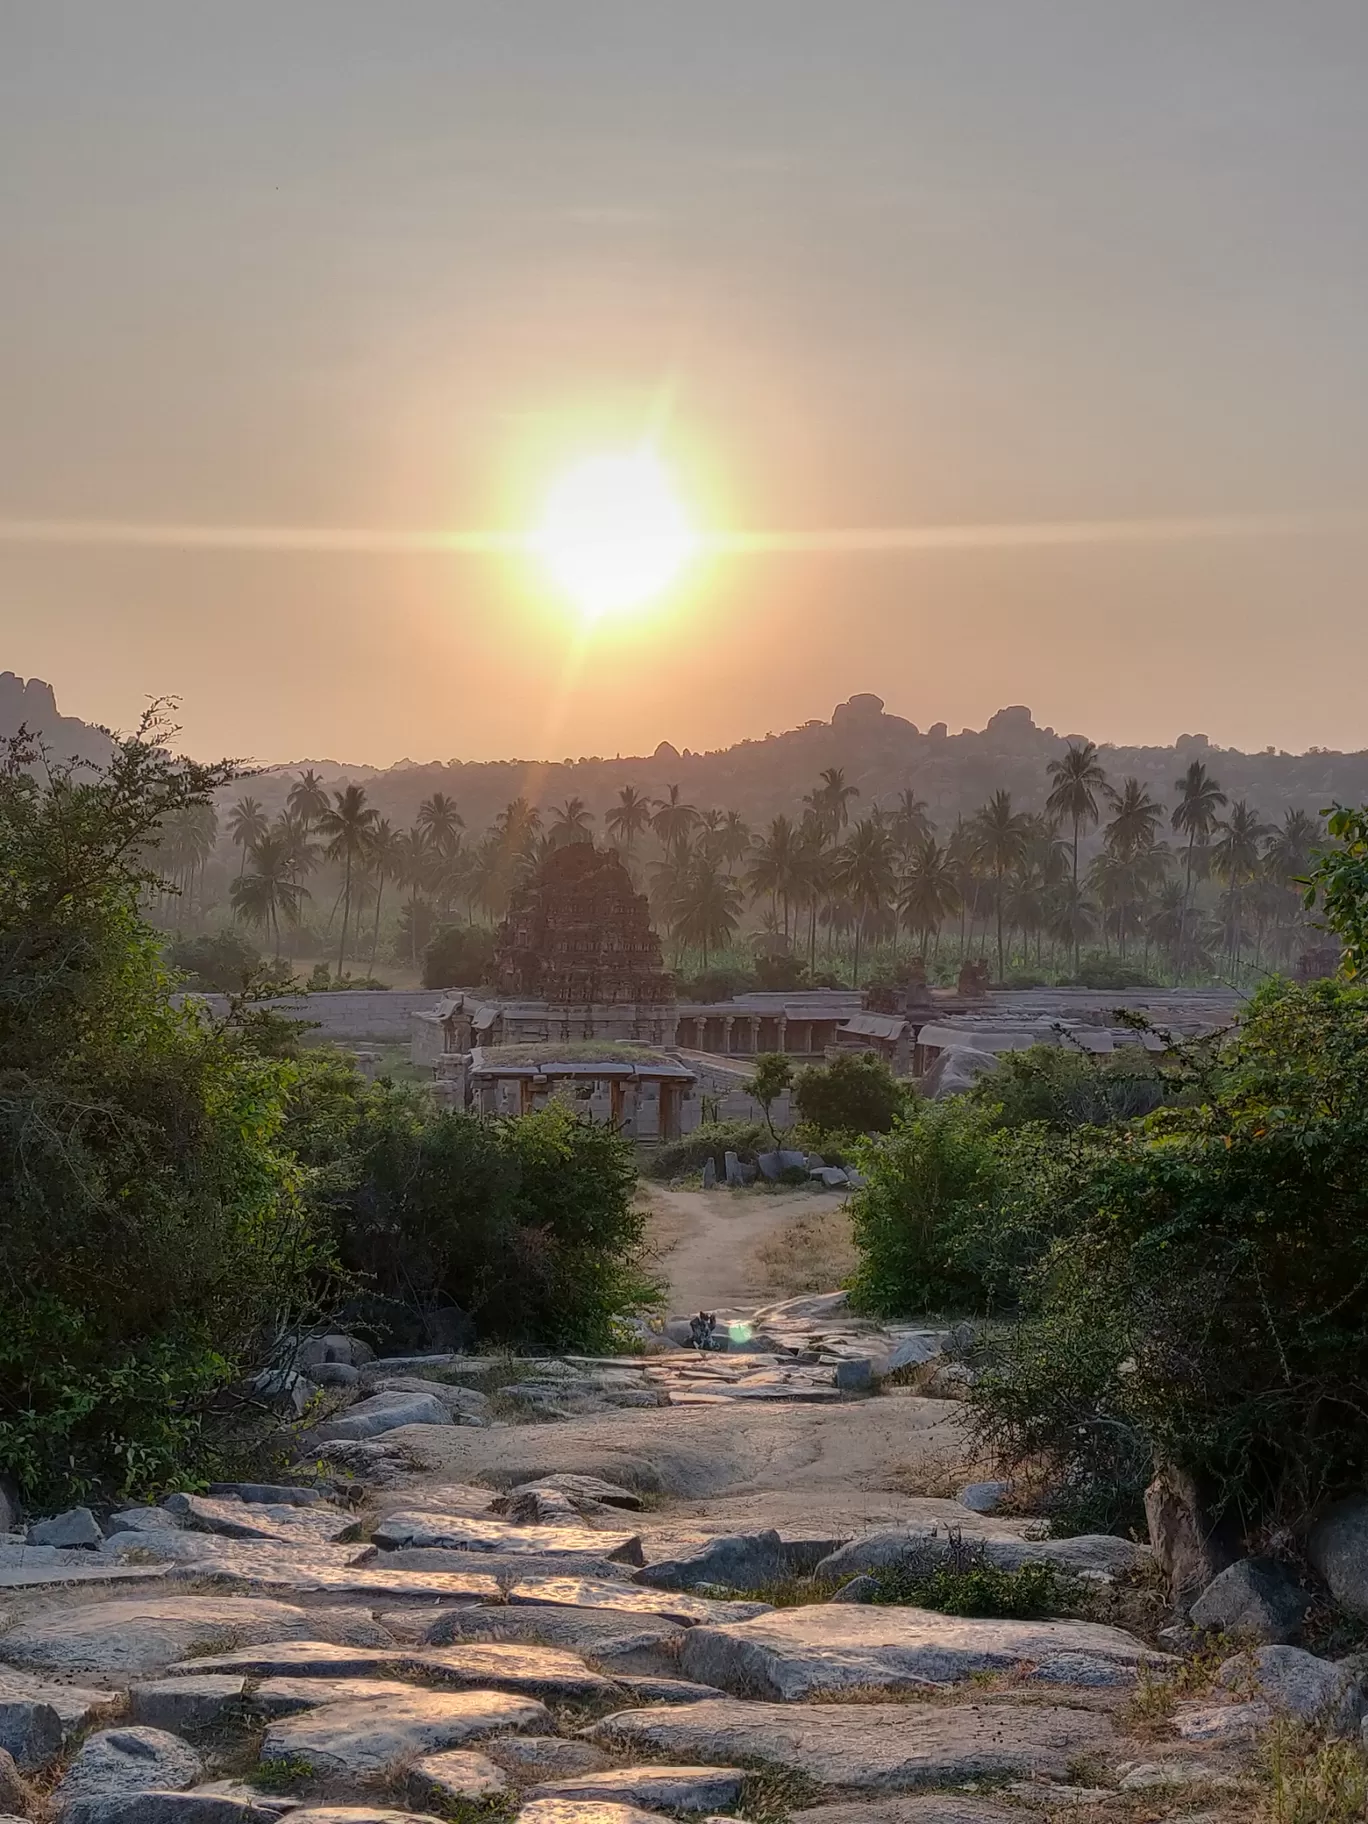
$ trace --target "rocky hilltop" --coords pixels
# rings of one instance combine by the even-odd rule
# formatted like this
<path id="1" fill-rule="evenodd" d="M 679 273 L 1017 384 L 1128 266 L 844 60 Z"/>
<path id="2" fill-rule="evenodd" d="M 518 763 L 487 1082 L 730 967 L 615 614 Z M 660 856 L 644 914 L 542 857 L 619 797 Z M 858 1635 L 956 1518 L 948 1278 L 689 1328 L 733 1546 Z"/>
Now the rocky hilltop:
<path id="1" fill-rule="evenodd" d="M 14 672 L 0 672 L 0 738 L 8 738 L 23 728 L 42 741 L 54 759 L 76 758 L 94 762 L 104 759 L 109 753 L 109 738 L 104 729 L 60 713 L 52 685 L 39 678 L 25 679 Z"/>

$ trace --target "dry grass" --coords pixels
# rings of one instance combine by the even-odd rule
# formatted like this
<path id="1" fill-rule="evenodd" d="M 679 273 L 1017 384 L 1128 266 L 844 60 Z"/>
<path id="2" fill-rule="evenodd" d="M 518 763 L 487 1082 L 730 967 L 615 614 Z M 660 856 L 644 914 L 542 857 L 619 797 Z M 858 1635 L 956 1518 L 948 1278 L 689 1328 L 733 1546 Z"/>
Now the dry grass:
<path id="1" fill-rule="evenodd" d="M 845 1207 L 822 1209 L 796 1217 L 794 1221 L 756 1246 L 752 1257 L 762 1273 L 769 1292 L 780 1298 L 827 1291 L 844 1283 L 854 1271 L 858 1262 Z"/>
<path id="2" fill-rule="evenodd" d="M 1368 1814 L 1368 1756 L 1357 1742 L 1325 1737 L 1307 1725 L 1281 1718 L 1268 1727 L 1259 1744 L 1257 1768 L 1264 1789 L 1259 1815 L 1270 1824 L 1359 1824 Z"/>

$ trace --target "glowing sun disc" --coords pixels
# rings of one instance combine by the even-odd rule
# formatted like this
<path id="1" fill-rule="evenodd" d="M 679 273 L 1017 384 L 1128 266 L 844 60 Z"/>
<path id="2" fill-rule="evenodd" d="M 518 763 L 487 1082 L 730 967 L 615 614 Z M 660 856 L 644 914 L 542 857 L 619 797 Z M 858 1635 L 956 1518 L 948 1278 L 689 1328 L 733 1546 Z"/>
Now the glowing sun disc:
<path id="1" fill-rule="evenodd" d="M 665 593 L 682 576 L 698 550 L 699 540 L 666 468 L 652 449 L 640 448 L 586 457 L 562 474 L 549 490 L 531 546 L 549 580 L 589 618 L 639 607 Z"/>

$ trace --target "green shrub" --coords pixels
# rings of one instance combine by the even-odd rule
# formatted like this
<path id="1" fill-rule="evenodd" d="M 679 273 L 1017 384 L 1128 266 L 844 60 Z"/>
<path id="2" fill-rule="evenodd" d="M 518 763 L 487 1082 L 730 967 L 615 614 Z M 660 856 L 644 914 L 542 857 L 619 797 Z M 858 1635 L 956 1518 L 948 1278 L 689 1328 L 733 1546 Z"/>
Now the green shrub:
<path id="1" fill-rule="evenodd" d="M 1119 958 L 1113 957 L 1094 957 L 1082 963 L 1076 975 L 1071 978 L 1063 978 L 1064 984 L 1099 990 L 1116 990 L 1154 987 L 1158 985 L 1145 971 Z"/>
<path id="2" fill-rule="evenodd" d="M 183 979 L 184 987 L 205 992 L 240 993 L 261 965 L 261 954 L 234 931 L 223 931 L 218 933 L 179 937 L 167 949 L 167 964 L 174 974 Z"/>
<path id="3" fill-rule="evenodd" d="M 281 1140 L 293 1065 L 253 1053 L 235 1027 L 214 1027 L 172 1008 L 155 936 L 139 916 L 139 895 L 159 884 L 143 860 L 164 820 L 204 803 L 229 770 L 172 762 L 163 750 L 161 725 L 149 718 L 140 736 L 117 743 L 107 771 L 87 773 L 58 767 L 40 785 L 23 743 L 12 744 L 0 774 L 0 939 L 7 962 L 0 981 L 0 1464 L 36 1503 L 143 1493 L 201 1474 L 218 1459 L 222 1392 L 253 1357 L 265 1325 L 304 1307 L 325 1260 L 297 1167 Z"/>
<path id="4" fill-rule="evenodd" d="M 494 953 L 494 933 L 487 928 L 451 924 L 438 931 L 425 946 L 422 958 L 422 981 L 424 987 L 438 989 L 459 986 L 476 986 L 490 979 Z"/>
<path id="5" fill-rule="evenodd" d="M 1368 1180 L 1368 992 L 1323 981 L 1301 989 L 1275 983 L 1254 999 L 1238 1032 L 1211 1058 L 1189 1065 L 1189 1105 L 1162 1109 L 1138 1124 L 1051 1137 L 1045 1150 L 1070 1162 L 1066 1173 L 1019 1178 L 1019 1192 L 1061 1236 L 1026 1277 L 1024 1321 L 993 1342 L 970 1398 L 980 1441 L 1008 1460 L 1053 1463 L 1065 1522 L 1109 1514 L 1138 1524 L 1140 1491 L 1156 1456 L 1189 1472 L 1210 1495 L 1213 1513 L 1248 1537 L 1268 1527 L 1298 1528 L 1321 1502 L 1364 1485 L 1368 1465 Z"/>
<path id="6" fill-rule="evenodd" d="M 1092 1054 L 1067 1044 L 1038 1046 L 1001 1055 L 997 1069 L 980 1079 L 965 1097 L 994 1111 L 997 1124 L 1011 1129 L 1037 1121 L 1062 1131 L 1088 1125 L 1103 1126 L 1149 1114 L 1165 1100 L 1169 1090 L 1153 1058 L 1138 1044 L 1110 1054 Z"/>
<path id="7" fill-rule="evenodd" d="M 945 1544 L 929 1541 L 898 1565 L 872 1572 L 875 1588 L 869 1600 L 875 1604 L 919 1607 L 962 1617 L 1029 1618 L 1057 1615 L 1078 1602 L 1077 1581 L 1061 1574 L 1057 1566 L 1042 1562 L 1024 1564 L 1012 1571 L 991 1563 L 983 1542 L 966 1542 L 953 1533 Z"/>
<path id="8" fill-rule="evenodd" d="M 711 1157 L 720 1180 L 725 1174 L 725 1153 L 732 1150 L 742 1159 L 753 1162 L 758 1152 L 771 1150 L 772 1140 L 766 1128 L 760 1123 L 733 1121 L 703 1125 L 681 1139 L 663 1144 L 652 1155 L 648 1169 L 651 1178 L 665 1181 L 701 1170 L 707 1160 Z"/>
<path id="9" fill-rule="evenodd" d="M 815 1130 L 837 1134 L 887 1133 L 906 1103 L 906 1091 L 883 1059 L 868 1054 L 853 1052 L 839 1054 L 828 1063 L 807 1066 L 799 1073 L 794 1091 L 794 1102 L 801 1121 Z"/>

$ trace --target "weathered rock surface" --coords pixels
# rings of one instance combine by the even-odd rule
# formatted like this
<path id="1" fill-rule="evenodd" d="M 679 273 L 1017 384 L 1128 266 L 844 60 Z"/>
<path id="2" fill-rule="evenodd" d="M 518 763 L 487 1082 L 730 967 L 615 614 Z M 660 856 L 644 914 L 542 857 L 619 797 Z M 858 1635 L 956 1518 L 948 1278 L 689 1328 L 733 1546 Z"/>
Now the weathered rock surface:
<path id="1" fill-rule="evenodd" d="M 176 1494 L 169 1496 L 163 1506 L 189 1531 L 209 1533 L 232 1539 L 268 1541 L 297 1546 L 332 1543 L 355 1528 L 355 1517 L 321 1503 L 304 1505 L 293 1503 L 266 1504 L 245 1502 L 241 1498 Z"/>
<path id="2" fill-rule="evenodd" d="M 1304 1719 L 1322 1718 L 1332 1727 L 1345 1730 L 1355 1727 L 1365 1711 L 1365 1697 L 1352 1670 L 1288 1644 L 1269 1644 L 1225 1660 L 1217 1672 L 1217 1683 L 1241 1696 L 1263 1699 L 1274 1708 Z"/>
<path id="3" fill-rule="evenodd" d="M 367 1440 L 406 1425 L 453 1425 L 453 1416 L 446 1404 L 432 1391 L 379 1393 L 357 1403 L 338 1416 L 316 1427 L 313 1435 L 323 1441 L 350 1441 Z"/>
<path id="4" fill-rule="evenodd" d="M 1361 1618 L 1368 1618 L 1368 1495 L 1357 1495 L 1333 1505 L 1312 1529 L 1307 1542 L 1307 1556 L 1311 1565 L 1325 1581 L 1336 1601 Z"/>
<path id="5" fill-rule="evenodd" d="M 679 1703 L 694 1702 L 723 1697 L 728 1695 L 718 1688 L 668 1676 L 633 1675 L 614 1671 L 615 1680 L 639 1702 L 660 1702 Z"/>
<path id="6" fill-rule="evenodd" d="M 77 1507 L 56 1516 L 32 1523 L 28 1528 L 26 1537 L 29 1545 L 73 1548 L 96 1548 L 103 1538 L 103 1531 L 89 1508 Z"/>
<path id="7" fill-rule="evenodd" d="M 1061 1540 L 1030 1541 L 1014 1536 L 995 1537 L 973 1534 L 972 1544 L 982 1547 L 985 1559 L 1002 1569 L 1015 1570 L 1027 1563 L 1045 1563 L 1071 1574 L 1121 1575 L 1140 1568 L 1149 1558 L 1148 1548 L 1112 1535 L 1084 1535 Z M 816 1566 L 815 1574 L 824 1578 L 839 1578 L 896 1567 L 910 1559 L 950 1553 L 954 1547 L 948 1535 L 936 1529 L 914 1530 L 884 1530 L 863 1535 L 836 1549 Z"/>
<path id="8" fill-rule="evenodd" d="M 142 1506 L 120 1511 L 109 1518 L 108 1527 L 111 1536 L 124 1532 L 146 1533 L 153 1532 L 158 1533 L 178 1530 L 180 1526 L 179 1518 L 162 1507 Z"/>
<path id="9" fill-rule="evenodd" d="M 493 1691 L 433 1691 L 415 1688 L 407 1696 L 330 1705 L 272 1722 L 266 1731 L 261 1758 L 300 1760 L 319 1773 L 356 1776 L 376 1773 L 402 1759 L 455 1747 L 473 1739 L 503 1731 L 537 1728 L 544 1732 L 552 1722 L 549 1712 L 536 1700 Z"/>
<path id="10" fill-rule="evenodd" d="M 241 1706 L 246 1680 L 242 1675 L 205 1674 L 145 1682 L 134 1685 L 129 1692 L 132 1718 L 136 1723 L 174 1733 L 192 1732 L 212 1726 Z"/>
<path id="11" fill-rule="evenodd" d="M 1195 1703 L 1177 1706 L 1172 1719 L 1174 1730 L 1182 1740 L 1195 1743 L 1225 1746 L 1249 1744 L 1273 1719 L 1273 1708 L 1263 1699 L 1225 1704 Z"/>
<path id="12" fill-rule="evenodd" d="M 1310 1602 L 1309 1594 L 1275 1561 L 1267 1559 L 1242 1559 L 1224 1569 L 1205 1589 L 1190 1610 L 1190 1620 L 1198 1627 L 1252 1636 L 1261 1642 L 1287 1644 L 1298 1639 Z"/>
<path id="13" fill-rule="evenodd" d="M 289 1639 L 322 1639 L 355 1644 L 385 1644 L 386 1632 L 368 1616 L 353 1609 L 304 1609 L 263 1598 L 181 1596 L 108 1601 L 74 1608 L 46 1609 L 24 1618 L 4 1635 L 5 1657 L 18 1665 L 52 1670 L 134 1676 L 159 1673 L 170 1664 L 230 1640 L 252 1643 Z"/>
<path id="14" fill-rule="evenodd" d="M 493 1577 L 522 1580 L 529 1577 L 566 1575 L 617 1580 L 625 1576 L 625 1568 L 599 1554 L 555 1551 L 545 1554 L 536 1552 L 533 1545 L 540 1529 L 527 1529 L 528 1547 L 511 1551 L 478 1552 L 440 1547 L 414 1547 L 382 1552 L 371 1547 L 362 1564 L 380 1571 L 392 1570 L 426 1573 L 466 1574 L 473 1568 Z"/>
<path id="15" fill-rule="evenodd" d="M 65 1734 L 61 1717 L 52 1704 L 29 1697 L 0 1697 L 0 1748 L 24 1771 L 33 1771 L 60 1751 Z"/>
<path id="16" fill-rule="evenodd" d="M 515 1641 L 564 1649 L 594 1658 L 615 1672 L 669 1673 L 677 1664 L 674 1649 L 683 1630 L 679 1624 L 654 1617 L 596 1609 L 555 1608 L 509 1604 L 450 1609 L 424 1625 L 420 1639 L 433 1646 L 475 1641 Z"/>
<path id="17" fill-rule="evenodd" d="M 956 1496 L 957 1501 L 970 1511 L 981 1514 L 992 1514 L 1001 1510 L 1011 1493 L 1011 1484 L 1004 1481 L 981 1481 L 968 1484 L 959 1490 Z"/>
<path id="18" fill-rule="evenodd" d="M 437 1380 L 395 1375 L 367 1381 L 376 1394 L 416 1395 L 438 1399 L 454 1419 L 475 1418 L 484 1419 L 488 1417 L 490 1402 L 486 1394 L 474 1388 Z"/>
<path id="19" fill-rule="evenodd" d="M 147 1791 L 180 1791 L 194 1784 L 202 1772 L 199 1756 L 189 1745 L 172 1734 L 140 1725 L 96 1732 L 87 1738 L 67 1769 L 54 1794 L 55 1805 L 65 1824 L 102 1824 L 123 1801 Z"/>
<path id="20" fill-rule="evenodd" d="M 525 1735 L 496 1738 L 486 1743 L 485 1750 L 499 1765 L 523 1783 L 603 1770 L 610 1765 L 609 1757 L 597 1746 L 588 1741 L 548 1736 Z"/>
<path id="21" fill-rule="evenodd" d="M 151 1790 L 101 1802 L 95 1812 L 100 1824 L 272 1824 L 281 1814 L 265 1799 L 245 1788 L 239 1793 L 209 1792 L 199 1789 L 180 1791 Z"/>
<path id="22" fill-rule="evenodd" d="M 299 1676 L 281 1676 L 260 1679 L 251 1692 L 250 1705 L 255 1713 L 269 1717 L 281 1717 L 316 1708 L 326 1703 L 371 1701 L 405 1694 L 412 1686 L 400 1681 L 359 1678 L 331 1678 Z"/>
<path id="23" fill-rule="evenodd" d="M 441 1824 L 433 1815 L 366 1805 L 301 1808 L 290 1813 L 292 1824 L 348 1824 Z"/>
<path id="24" fill-rule="evenodd" d="M 1035 1676 L 1066 1683 L 1128 1683 L 1139 1663 L 1161 1658 L 1123 1630 L 1087 1622 L 966 1619 L 913 1608 L 828 1604 L 785 1609 L 736 1625 L 689 1629 L 679 1647 L 679 1668 L 687 1677 L 737 1693 L 788 1701 L 845 1689 L 904 1689 L 956 1682 L 981 1673 L 1032 1665 Z"/>
<path id="25" fill-rule="evenodd" d="M 6 1751 L 0 1748 L 0 1815 L 24 1815 L 28 1810 L 32 1795 L 13 1757 Z"/>
<path id="26" fill-rule="evenodd" d="M 117 1699 L 117 1694 L 106 1690 L 95 1690 L 44 1679 L 0 1664 L 0 1702 L 31 1702 L 48 1706 L 55 1710 L 67 1736 L 86 1726 Z"/>
<path id="27" fill-rule="evenodd" d="M 476 1553 L 529 1554 L 550 1557 L 566 1554 L 641 1565 L 643 1559 L 639 1534 L 599 1532 L 588 1528 L 547 1526 L 521 1527 L 494 1519 L 484 1519 L 467 1515 L 420 1512 L 403 1512 L 387 1516 L 373 1532 L 374 1543 L 382 1548 L 441 1547 Z"/>
<path id="28" fill-rule="evenodd" d="M 1020 1824 L 1022 1814 L 1019 1809 L 958 1793 L 949 1792 L 923 1795 L 908 1795 L 872 1802 L 825 1804 L 792 1813 L 788 1824 Z"/>
<path id="29" fill-rule="evenodd" d="M 554 1472 L 539 1478 L 535 1483 L 522 1484 L 521 1487 L 546 1487 L 558 1489 L 573 1500 L 586 1500 L 596 1503 L 635 1511 L 643 1507 L 640 1495 L 617 1484 L 595 1476 L 564 1472 Z M 521 1490 L 515 1487 L 511 1492 L 516 1494 Z"/>
<path id="30" fill-rule="evenodd" d="M 200 1656 L 173 1664 L 169 1669 L 170 1675 L 194 1677 L 206 1673 L 259 1677 L 287 1676 L 324 1678 L 366 1675 L 396 1667 L 412 1658 L 408 1650 L 394 1644 L 379 1648 L 361 1648 L 318 1641 L 289 1639 L 275 1643 L 234 1649 L 222 1654 Z"/>
<path id="31" fill-rule="evenodd" d="M 742 1769 L 677 1765 L 673 1766 L 639 1766 L 568 1777 L 533 1787 L 528 1797 L 534 1800 L 548 1798 L 603 1801 L 692 1813 L 729 1809 L 739 1801 L 745 1777 Z"/>
<path id="32" fill-rule="evenodd" d="M 428 1647 L 414 1654 L 412 1663 L 429 1677 L 446 1683 L 487 1690 L 501 1690 L 557 1699 L 581 1701 L 612 1698 L 615 1688 L 610 1679 L 590 1670 L 582 1659 L 570 1652 L 520 1643 L 470 1642 L 458 1646 Z"/>
<path id="33" fill-rule="evenodd" d="M 663 1824 L 662 1814 L 626 1804 L 605 1800 L 580 1800 L 551 1798 L 532 1800 L 518 1812 L 518 1824 Z"/>
<path id="34" fill-rule="evenodd" d="M 860 1790 L 894 1790 L 1000 1774 L 1034 1772 L 1061 1774 L 1075 1755 L 1103 1750 L 1112 1740 L 1108 1719 L 1087 1711 L 1052 1706 L 856 1704 L 776 1704 L 729 1699 L 678 1707 L 659 1707 L 616 1713 L 590 1728 L 591 1739 L 634 1753 L 644 1750 L 721 1766 L 758 1761 L 795 1770 L 820 1783 Z"/>
<path id="35" fill-rule="evenodd" d="M 481 1804 L 502 1798 L 510 1791 L 510 1782 L 505 1772 L 486 1756 L 475 1751 L 456 1749 L 422 1758 L 409 1770 L 406 1791 L 411 1803 L 443 1813 L 457 1804 Z"/>
<path id="36" fill-rule="evenodd" d="M 1145 1491 L 1144 1502 L 1151 1545 L 1156 1560 L 1167 1579 L 1175 1602 L 1186 1606 L 1237 1556 L 1220 1528 L 1210 1520 L 1198 1486 L 1191 1475 L 1170 1465 L 1161 1468 Z"/>

